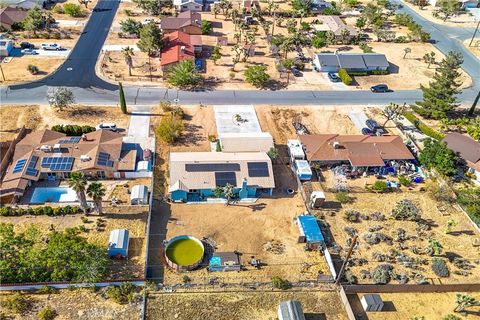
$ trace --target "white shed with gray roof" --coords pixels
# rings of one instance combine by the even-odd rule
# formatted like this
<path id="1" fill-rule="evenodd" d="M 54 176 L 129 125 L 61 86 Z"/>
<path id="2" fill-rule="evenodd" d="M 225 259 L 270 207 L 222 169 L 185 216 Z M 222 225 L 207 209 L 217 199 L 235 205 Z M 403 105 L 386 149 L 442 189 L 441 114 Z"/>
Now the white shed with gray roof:
<path id="1" fill-rule="evenodd" d="M 313 63 L 318 71 L 325 72 L 337 72 L 341 69 L 345 69 L 349 72 L 365 72 L 377 70 L 378 71 L 387 71 L 389 67 L 389 64 L 384 54 L 372 53 L 319 53 L 314 56 Z"/>

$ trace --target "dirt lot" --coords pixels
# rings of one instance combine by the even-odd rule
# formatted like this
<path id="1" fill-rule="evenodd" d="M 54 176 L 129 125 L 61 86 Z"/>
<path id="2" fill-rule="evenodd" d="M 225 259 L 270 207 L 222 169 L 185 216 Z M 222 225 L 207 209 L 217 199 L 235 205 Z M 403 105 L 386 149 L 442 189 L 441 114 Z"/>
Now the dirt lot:
<path id="1" fill-rule="evenodd" d="M 63 111 L 55 111 L 48 106 L 1 106 L 0 111 L 1 124 L 0 137 L 1 141 L 13 139 L 23 125 L 32 130 L 39 130 L 45 128 L 49 128 L 54 125 L 59 124 L 65 124 L 88 125 L 94 126 L 102 122 L 115 122 L 119 128 L 128 128 L 129 115 L 122 114 L 119 108 L 111 107 L 75 106 Z"/>
<path id="2" fill-rule="evenodd" d="M 446 21 L 441 18 L 435 17 L 433 14 L 436 8 L 429 5 L 421 9 L 419 7 L 412 4 L 406 1 L 402 1 L 402 4 L 408 6 L 413 9 L 419 14 L 423 17 L 427 19 L 436 23 L 454 27 L 461 27 L 468 28 L 466 27 L 474 28 L 476 27 L 476 23 L 473 16 L 468 13 L 464 13 L 451 17 Z"/>
<path id="3" fill-rule="evenodd" d="M 24 320 L 31 320 L 38 319 L 37 314 L 39 311 L 48 306 L 56 311 L 57 315 L 55 319 L 59 320 L 80 319 L 90 320 L 105 319 L 118 319 L 118 318 L 131 320 L 140 318 L 141 310 L 141 302 L 136 302 L 124 305 L 120 305 L 106 298 L 104 289 L 94 293 L 87 289 L 82 289 L 68 290 L 63 290 L 59 293 L 47 295 L 43 294 L 30 294 L 24 296 L 31 304 L 26 314 L 20 315 L 14 315 L 7 319 Z M 1 293 L 2 299 L 7 294 Z M 5 309 L 2 314 L 8 314 Z"/>
<path id="4" fill-rule="evenodd" d="M 338 295 L 334 292 L 251 292 L 247 293 L 216 293 L 182 294 L 149 294 L 147 308 L 147 319 L 211 319 L 228 320 L 233 319 L 244 320 L 248 319 L 263 320 L 277 319 L 277 307 L 281 301 L 293 299 L 301 302 L 307 320 L 314 320 L 326 319 L 339 320 L 348 319 Z"/>
<path id="5" fill-rule="evenodd" d="M 454 314 L 460 317 L 460 314 L 454 313 L 456 293 L 423 293 L 419 294 L 405 293 L 381 293 L 380 296 L 386 305 L 385 312 L 368 312 L 368 320 L 387 320 L 410 319 L 423 316 L 426 320 L 441 319 L 449 314 Z M 472 307 L 467 309 L 473 313 L 467 313 L 465 317 L 461 316 L 460 319 L 477 319 L 479 308 Z M 480 297 L 479 293 L 468 293 L 478 300 Z M 359 294 L 360 299 L 364 294 Z M 358 309 L 362 306 L 356 306 Z"/>
<path id="6" fill-rule="evenodd" d="M 357 230 L 359 237 L 359 245 L 352 257 L 368 259 L 368 264 L 361 266 L 351 266 L 351 271 L 359 277 L 359 282 L 367 283 L 372 281 L 360 279 L 360 270 L 371 270 L 381 263 L 376 261 L 372 255 L 375 252 L 387 254 L 393 249 L 400 251 L 410 257 L 426 260 L 424 265 L 420 264 L 419 269 L 408 268 L 394 262 L 392 263 L 397 274 L 407 274 L 412 284 L 414 272 L 419 273 L 434 283 L 460 283 L 476 281 L 480 279 L 479 267 L 476 262 L 478 255 L 477 249 L 472 244 L 473 239 L 480 236 L 478 232 L 467 219 L 464 214 L 452 207 L 446 205 L 445 216 L 441 213 L 435 201 L 430 198 L 424 193 L 404 190 L 403 192 L 387 193 L 380 196 L 383 201 L 378 201 L 379 195 L 374 193 L 364 192 L 350 193 L 355 199 L 352 204 L 344 204 L 335 215 L 325 214 L 325 219 L 329 226 L 334 241 L 345 249 L 349 248 L 345 242 L 350 238 L 345 231 L 345 227 L 352 227 Z M 424 253 L 430 238 L 438 240 L 443 247 L 443 252 L 438 256 L 444 259 L 458 257 L 469 260 L 473 267 L 466 276 L 454 274 L 460 270 L 451 263 L 447 262 L 451 277 L 439 279 L 431 270 L 431 257 Z M 390 213 L 397 201 L 408 198 L 421 210 L 422 218 L 427 221 L 432 229 L 418 233 L 416 223 L 411 221 L 399 221 L 390 219 Z M 397 241 L 393 241 L 392 245 L 382 242 L 372 245 L 368 245 L 363 238 L 368 229 L 377 226 L 381 230 L 375 231 L 382 233 L 395 239 L 396 230 L 400 228 L 404 229 L 408 238 L 404 243 L 403 251 Z M 346 209 L 353 209 L 358 211 L 362 214 L 370 215 L 374 212 L 382 212 L 387 219 L 383 221 L 365 221 L 361 219 L 358 223 L 349 222 L 344 218 L 343 214 Z M 447 220 L 454 219 L 458 223 L 450 234 L 446 234 Z M 334 201 L 334 194 L 328 192 L 326 196 L 328 200 Z M 414 245 L 419 249 L 419 255 L 412 252 Z"/>

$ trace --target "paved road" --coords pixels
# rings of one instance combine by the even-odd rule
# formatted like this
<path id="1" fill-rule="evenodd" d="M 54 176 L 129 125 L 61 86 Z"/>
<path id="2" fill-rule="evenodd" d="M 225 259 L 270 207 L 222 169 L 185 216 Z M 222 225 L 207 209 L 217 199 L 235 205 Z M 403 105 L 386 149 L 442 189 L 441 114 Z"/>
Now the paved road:
<path id="1" fill-rule="evenodd" d="M 116 1 L 100 0 L 96 8 L 102 10 L 93 13 L 85 28 L 85 32 L 80 38 L 69 58 L 56 73 L 41 81 L 23 85 L 0 88 L 0 98 L 3 104 L 21 104 L 46 103 L 46 95 L 49 86 L 65 86 L 72 87 L 78 103 L 104 105 L 116 105 L 118 100 L 117 86 L 104 82 L 95 75 L 95 63 L 103 44 L 118 6 Z M 374 94 L 370 92 L 353 90 L 349 91 L 262 91 L 206 90 L 194 92 L 179 91 L 162 88 L 129 86 L 125 88 L 128 104 L 157 104 L 160 99 L 167 99 L 172 100 L 178 98 L 181 104 L 276 104 L 281 105 L 320 104 L 337 105 L 343 104 L 360 105 L 381 105 L 391 102 L 404 103 L 411 103 L 421 98 L 421 92 L 417 90 L 404 90 L 383 94 Z M 467 71 L 474 81 L 472 87 L 466 90 L 459 96 L 459 100 L 467 103 L 473 101 L 475 96 L 480 89 L 480 61 L 463 46 L 461 42 L 471 36 L 473 32 L 472 28 L 448 27 L 427 20 L 405 5 L 400 11 L 408 13 L 427 31 L 431 33 L 432 39 L 436 40 L 435 46 L 444 53 L 453 50 L 460 51 L 464 57 L 463 68 Z M 393 0 L 399 4 L 401 0 Z"/>

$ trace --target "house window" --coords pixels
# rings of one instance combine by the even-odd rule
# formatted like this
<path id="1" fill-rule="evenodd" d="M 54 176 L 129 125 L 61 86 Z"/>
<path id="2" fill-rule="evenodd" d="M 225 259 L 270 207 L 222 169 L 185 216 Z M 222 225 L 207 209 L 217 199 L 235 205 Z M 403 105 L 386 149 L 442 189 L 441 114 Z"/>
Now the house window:
<path id="1" fill-rule="evenodd" d="M 69 179 L 70 177 L 70 172 L 62 172 L 62 178 L 65 179 Z"/>
<path id="2" fill-rule="evenodd" d="M 181 7 L 184 9 L 187 9 L 189 7 L 185 5 Z"/>
<path id="3" fill-rule="evenodd" d="M 105 173 L 105 171 L 97 171 L 97 178 L 101 179 L 105 179 L 106 178 Z"/>
<path id="4" fill-rule="evenodd" d="M 189 193 L 198 193 L 199 192 L 198 189 L 189 189 Z"/>

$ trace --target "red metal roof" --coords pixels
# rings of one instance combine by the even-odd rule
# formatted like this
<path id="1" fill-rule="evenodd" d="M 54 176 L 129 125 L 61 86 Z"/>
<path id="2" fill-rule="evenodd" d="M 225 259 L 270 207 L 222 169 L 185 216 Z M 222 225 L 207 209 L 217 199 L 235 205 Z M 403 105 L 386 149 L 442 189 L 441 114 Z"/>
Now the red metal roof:
<path id="1" fill-rule="evenodd" d="M 180 31 L 176 31 L 171 33 L 166 34 L 164 38 L 165 45 L 161 53 L 161 66 L 170 64 L 180 62 L 187 59 L 194 59 L 194 50 L 191 39 L 190 35 L 186 33 Z"/>

